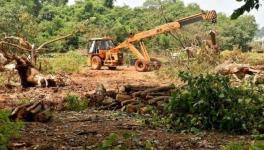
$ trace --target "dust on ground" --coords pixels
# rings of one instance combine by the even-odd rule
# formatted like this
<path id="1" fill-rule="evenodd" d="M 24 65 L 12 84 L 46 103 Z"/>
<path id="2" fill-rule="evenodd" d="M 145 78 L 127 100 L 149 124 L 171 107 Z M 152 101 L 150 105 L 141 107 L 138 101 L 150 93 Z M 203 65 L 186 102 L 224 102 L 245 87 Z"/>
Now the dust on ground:
<path id="1" fill-rule="evenodd" d="M 129 84 L 136 85 L 147 85 L 151 86 L 156 85 L 166 85 L 171 84 L 171 81 L 159 79 L 154 72 L 146 72 L 144 73 L 136 72 L 133 67 L 122 67 L 115 71 L 107 70 L 102 70 L 98 71 L 85 68 L 78 73 L 71 74 L 67 74 L 68 79 L 70 80 L 71 84 L 67 86 L 58 88 L 37 88 L 23 89 L 16 87 L 11 88 L 5 87 L 0 87 L 0 109 L 9 109 L 13 108 L 21 103 L 21 100 L 43 100 L 45 101 L 55 108 L 53 120 L 50 122 L 45 124 L 41 123 L 24 123 L 26 124 L 25 128 L 21 131 L 21 136 L 11 142 L 10 149 L 45 149 L 49 150 L 64 149 L 85 149 L 95 149 L 97 145 L 101 143 L 109 134 L 114 133 L 121 135 L 128 132 L 132 132 L 138 135 L 138 146 L 144 147 L 146 140 L 151 140 L 156 150 L 157 149 L 218 149 L 230 142 L 234 141 L 247 140 L 247 136 L 235 136 L 222 134 L 215 132 L 207 132 L 196 134 L 173 133 L 161 128 L 152 129 L 145 125 L 143 119 L 135 115 L 125 113 L 116 111 L 100 111 L 91 109 L 81 112 L 76 112 L 58 111 L 62 102 L 64 97 L 71 93 L 81 96 L 84 96 L 93 92 L 98 84 L 103 84 L 107 90 L 114 90 L 123 85 Z"/>

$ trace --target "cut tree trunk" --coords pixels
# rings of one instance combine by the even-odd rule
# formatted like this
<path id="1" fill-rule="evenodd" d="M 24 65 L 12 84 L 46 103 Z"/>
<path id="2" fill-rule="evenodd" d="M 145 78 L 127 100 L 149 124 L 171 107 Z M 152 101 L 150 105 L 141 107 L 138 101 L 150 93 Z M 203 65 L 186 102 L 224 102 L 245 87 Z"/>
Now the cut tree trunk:
<path id="1" fill-rule="evenodd" d="M 156 103 L 160 101 L 167 102 L 168 102 L 170 98 L 170 96 L 159 96 L 161 97 L 156 97 L 148 101 L 149 104 L 152 105 L 158 104 Z"/>
<path id="2" fill-rule="evenodd" d="M 144 91 L 139 91 L 132 94 L 133 97 L 139 97 L 144 98 L 150 93 L 156 93 L 164 91 L 167 92 L 175 88 L 174 86 L 162 86 L 164 87 L 159 87 L 148 89 L 147 89 Z"/>
<path id="3" fill-rule="evenodd" d="M 132 96 L 124 94 L 117 94 L 116 96 L 116 100 L 120 102 L 127 101 L 127 100 L 131 100 L 132 98 Z"/>

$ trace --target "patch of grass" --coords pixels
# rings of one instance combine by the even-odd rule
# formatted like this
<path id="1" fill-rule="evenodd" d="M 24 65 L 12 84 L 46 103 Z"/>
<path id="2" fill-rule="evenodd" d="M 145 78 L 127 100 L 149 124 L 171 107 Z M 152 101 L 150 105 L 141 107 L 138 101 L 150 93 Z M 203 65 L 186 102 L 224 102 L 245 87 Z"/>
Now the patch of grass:
<path id="1" fill-rule="evenodd" d="M 245 142 L 231 143 L 229 144 L 222 149 L 224 150 L 263 150 L 264 148 L 264 141 L 253 141 L 250 143 Z"/>
<path id="2" fill-rule="evenodd" d="M 151 140 L 147 140 L 143 142 L 140 142 L 139 137 L 137 136 L 133 133 L 124 133 L 121 135 L 119 135 L 115 133 L 112 133 L 107 137 L 102 142 L 96 149 L 97 150 L 107 150 L 114 149 L 112 150 L 135 149 L 141 149 L 150 150 L 154 149 L 154 145 L 152 141 Z"/>
<path id="3" fill-rule="evenodd" d="M 19 130 L 24 126 L 22 122 L 11 122 L 8 117 L 10 113 L 6 111 L 2 111 L 1 109 L 0 114 L 0 149 L 3 150 L 7 150 L 7 147 L 11 138 L 16 137 L 19 135 Z"/>
<path id="4" fill-rule="evenodd" d="M 50 55 L 43 56 L 39 59 L 42 65 L 42 71 L 46 73 L 50 73 L 52 74 L 61 72 L 72 73 L 79 72 L 81 68 L 82 67 L 87 64 L 87 62 L 88 58 L 80 53 L 75 51 L 69 51 L 71 52 L 63 53 L 58 53 Z"/>
<path id="5" fill-rule="evenodd" d="M 73 111 L 81 111 L 86 109 L 87 107 L 88 109 L 88 101 L 80 98 L 79 96 L 73 95 L 69 95 L 65 97 L 64 100 L 64 107 L 66 110 Z"/>
<path id="6" fill-rule="evenodd" d="M 255 65 L 264 65 L 264 54 L 262 53 L 247 52 L 243 52 L 239 50 L 235 50 L 231 51 L 227 50 L 221 53 L 221 59 L 222 61 L 229 60 L 236 62 L 236 63 L 249 64 L 254 66 Z"/>

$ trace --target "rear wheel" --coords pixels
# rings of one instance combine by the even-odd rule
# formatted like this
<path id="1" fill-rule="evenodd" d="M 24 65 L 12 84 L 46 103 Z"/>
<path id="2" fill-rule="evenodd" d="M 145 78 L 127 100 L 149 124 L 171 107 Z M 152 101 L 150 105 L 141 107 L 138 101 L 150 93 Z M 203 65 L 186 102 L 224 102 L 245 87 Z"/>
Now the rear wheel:
<path id="1" fill-rule="evenodd" d="M 146 61 L 144 60 L 137 60 L 135 63 L 135 67 L 138 72 L 144 72 L 148 71 L 148 65 Z"/>
<path id="2" fill-rule="evenodd" d="M 95 70 L 100 70 L 102 66 L 102 61 L 100 57 L 98 56 L 93 56 L 91 61 L 92 69 Z"/>

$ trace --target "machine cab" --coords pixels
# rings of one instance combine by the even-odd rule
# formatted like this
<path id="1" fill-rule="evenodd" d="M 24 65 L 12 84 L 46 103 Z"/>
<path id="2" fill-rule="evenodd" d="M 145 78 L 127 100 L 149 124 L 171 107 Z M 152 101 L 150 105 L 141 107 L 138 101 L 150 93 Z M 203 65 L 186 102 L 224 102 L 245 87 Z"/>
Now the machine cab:
<path id="1" fill-rule="evenodd" d="M 105 51 L 104 52 L 109 50 L 113 48 L 114 48 L 113 40 L 110 38 L 94 38 L 89 40 L 88 51 L 89 54 L 100 54 L 101 51 Z"/>

